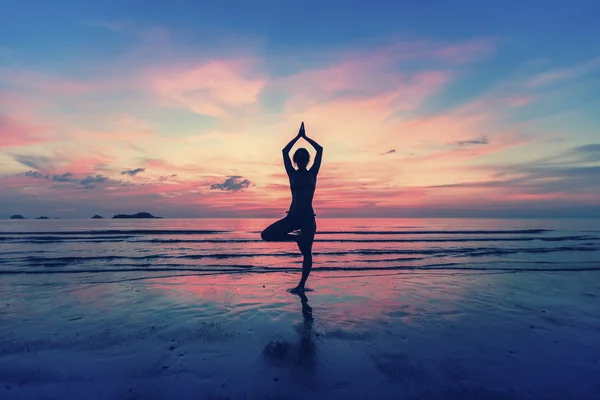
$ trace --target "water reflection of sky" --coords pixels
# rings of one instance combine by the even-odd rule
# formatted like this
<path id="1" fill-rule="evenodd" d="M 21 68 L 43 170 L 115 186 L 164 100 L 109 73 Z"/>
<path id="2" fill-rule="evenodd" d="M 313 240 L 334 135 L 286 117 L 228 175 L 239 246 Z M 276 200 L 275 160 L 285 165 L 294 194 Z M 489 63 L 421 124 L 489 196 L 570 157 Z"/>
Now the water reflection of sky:
<path id="1" fill-rule="evenodd" d="M 522 273 L 516 274 L 403 273 L 399 274 L 363 274 L 333 273 L 319 274 L 310 280 L 305 300 L 286 291 L 297 283 L 297 274 L 264 274 L 181 276 L 141 280 L 138 274 L 91 275 L 78 282 L 65 283 L 56 274 L 36 283 L 26 276 L 11 276 L 10 284 L 3 278 L 0 291 L 7 302 L 2 314 L 0 354 L 25 354 L 35 362 L 44 351 L 66 350 L 82 355 L 82 373 L 97 376 L 94 365 L 104 365 L 112 376 L 131 377 L 148 367 L 153 380 L 167 373 L 180 379 L 200 375 L 224 396 L 237 397 L 221 382 L 235 382 L 241 392 L 256 384 L 312 387 L 326 394 L 339 386 L 361 399 L 380 387 L 391 392 L 413 388 L 422 383 L 423 387 L 461 387 L 467 377 L 481 387 L 517 387 L 539 394 L 551 387 L 564 390 L 567 382 L 576 381 L 579 393 L 590 393 L 599 371 L 593 360 L 599 349 L 594 334 L 600 327 L 597 273 L 577 274 Z M 569 379 L 545 380 L 543 376 L 563 376 Z M 530 372 L 537 376 L 530 381 L 521 378 Z M 125 353 L 130 364 L 123 364 Z M 265 385 L 266 393 L 275 389 Z"/>
<path id="2" fill-rule="evenodd" d="M 429 280 L 423 275 L 402 274 L 398 275 L 366 276 L 357 275 L 353 278 L 347 278 L 342 274 L 332 274 L 328 277 L 316 277 L 309 282 L 309 286 L 315 290 L 305 293 L 315 313 L 315 319 L 320 326 L 336 325 L 345 329 L 354 329 L 364 325 L 370 329 L 373 324 L 385 325 L 394 322 L 400 322 L 409 326 L 418 326 L 422 319 L 437 319 L 452 318 L 463 299 L 465 291 L 458 278 L 446 275 L 443 289 L 435 286 L 443 285 L 438 281 Z M 149 290 L 157 290 L 170 302 L 187 305 L 187 312 L 194 313 L 194 309 L 210 304 L 216 314 L 221 313 L 226 318 L 252 318 L 259 314 L 263 322 L 276 322 L 285 314 L 296 315 L 299 311 L 296 297 L 290 294 L 284 289 L 292 287 L 296 277 L 292 274 L 253 274 L 241 276 L 184 276 L 149 282 Z"/>

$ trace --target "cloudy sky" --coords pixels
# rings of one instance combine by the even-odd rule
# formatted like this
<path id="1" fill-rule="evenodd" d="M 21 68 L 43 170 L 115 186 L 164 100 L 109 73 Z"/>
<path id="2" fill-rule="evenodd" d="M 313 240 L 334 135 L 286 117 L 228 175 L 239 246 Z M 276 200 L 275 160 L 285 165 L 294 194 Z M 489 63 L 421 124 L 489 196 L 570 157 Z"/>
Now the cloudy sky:
<path id="1" fill-rule="evenodd" d="M 493 216 L 497 217 L 600 216 L 600 34 L 598 1 L 392 1 L 180 1 L 51 1 L 3 0 L 0 21 L 0 218 L 17 213 L 27 216 L 75 217 L 143 211 L 169 217 L 275 217 L 284 215 L 291 199 L 280 150 L 296 133 L 303 120 L 308 134 L 326 148 L 314 205 L 319 217 Z"/>

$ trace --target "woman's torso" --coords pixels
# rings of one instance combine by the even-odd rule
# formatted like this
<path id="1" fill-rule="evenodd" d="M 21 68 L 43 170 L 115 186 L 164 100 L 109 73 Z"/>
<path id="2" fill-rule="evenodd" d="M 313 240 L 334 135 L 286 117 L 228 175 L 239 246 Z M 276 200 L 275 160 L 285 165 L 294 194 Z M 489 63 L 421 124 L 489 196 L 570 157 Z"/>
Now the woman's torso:
<path id="1" fill-rule="evenodd" d="M 287 215 L 299 217 L 314 217 L 314 211 L 312 206 L 312 202 L 316 186 L 316 177 L 308 171 L 301 171 L 296 170 L 290 177 L 290 187 L 292 194 L 292 202 L 289 211 Z"/>

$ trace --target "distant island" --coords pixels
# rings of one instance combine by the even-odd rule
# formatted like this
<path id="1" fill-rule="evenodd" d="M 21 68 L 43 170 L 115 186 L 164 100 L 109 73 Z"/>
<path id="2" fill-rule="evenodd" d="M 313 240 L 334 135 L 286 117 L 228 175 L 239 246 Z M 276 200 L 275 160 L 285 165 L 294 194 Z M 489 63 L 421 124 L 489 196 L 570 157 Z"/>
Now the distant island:
<path id="1" fill-rule="evenodd" d="M 92 219 L 103 219 L 103 217 L 99 215 L 97 215 L 97 214 L 93 216 Z M 116 216 L 115 217 L 116 219 Z"/>
<path id="2" fill-rule="evenodd" d="M 145 212 L 139 212 L 141 213 L 133 214 L 118 214 L 112 217 L 113 219 L 126 218 L 140 219 L 144 219 L 163 218 L 161 217 L 153 216 L 152 214 Z"/>
<path id="3" fill-rule="evenodd" d="M 45 216 L 41 216 L 39 217 L 35 218 L 37 219 L 51 219 L 49 217 Z"/>
<path id="4" fill-rule="evenodd" d="M 12 219 L 24 219 L 26 218 L 21 215 L 13 215 L 9 218 Z"/>

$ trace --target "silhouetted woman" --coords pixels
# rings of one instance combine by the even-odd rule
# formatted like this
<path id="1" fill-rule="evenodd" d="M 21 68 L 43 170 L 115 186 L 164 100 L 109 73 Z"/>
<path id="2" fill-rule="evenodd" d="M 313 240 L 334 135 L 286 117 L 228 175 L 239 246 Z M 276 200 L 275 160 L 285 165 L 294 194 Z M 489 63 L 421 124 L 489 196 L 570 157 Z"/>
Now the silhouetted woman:
<path id="1" fill-rule="evenodd" d="M 316 223 L 312 202 L 316 186 L 317 177 L 322 159 L 323 148 L 313 140 L 307 137 L 302 122 L 298 135 L 283 148 L 283 159 L 285 168 L 289 178 L 292 195 L 292 201 L 286 217 L 274 223 L 265 229 L 261 234 L 262 239 L 266 241 L 296 241 L 303 256 L 302 276 L 298 286 L 290 291 L 295 293 L 304 291 L 306 282 L 312 267 L 312 246 L 316 229 Z M 304 148 L 298 149 L 293 156 L 293 160 L 298 169 L 293 168 L 289 155 L 290 150 L 300 138 L 304 138 L 316 151 L 316 156 L 312 168 L 306 169 L 310 159 L 309 152 Z M 290 234 L 295 230 L 300 230 L 300 234 Z"/>

